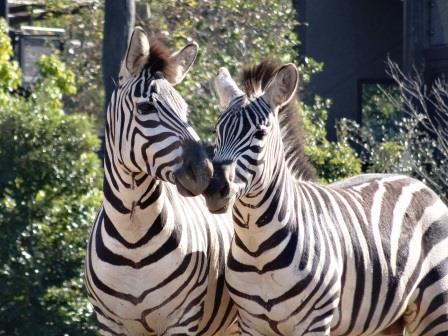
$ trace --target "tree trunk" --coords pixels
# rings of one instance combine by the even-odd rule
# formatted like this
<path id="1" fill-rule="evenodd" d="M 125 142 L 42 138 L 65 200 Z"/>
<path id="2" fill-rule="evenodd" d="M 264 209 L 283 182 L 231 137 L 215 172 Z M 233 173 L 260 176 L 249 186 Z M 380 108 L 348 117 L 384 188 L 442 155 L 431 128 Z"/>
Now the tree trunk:
<path id="1" fill-rule="evenodd" d="M 105 7 L 104 30 L 102 63 L 103 67 L 103 81 L 105 89 L 105 110 L 106 110 L 112 93 L 118 80 L 118 75 L 120 68 L 121 61 L 124 56 L 130 36 L 134 27 L 135 19 L 135 0 L 105 0 Z"/>

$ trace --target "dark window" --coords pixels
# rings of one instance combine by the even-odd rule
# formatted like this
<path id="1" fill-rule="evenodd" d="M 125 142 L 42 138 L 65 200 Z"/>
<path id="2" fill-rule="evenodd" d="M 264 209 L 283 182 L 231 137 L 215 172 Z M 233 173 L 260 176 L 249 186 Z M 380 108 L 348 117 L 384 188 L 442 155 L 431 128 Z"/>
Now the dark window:
<path id="1" fill-rule="evenodd" d="M 393 81 L 385 79 L 378 80 L 361 80 L 359 83 L 359 97 L 360 125 L 370 130 L 376 141 L 382 141 L 385 139 L 391 138 L 399 132 L 398 124 L 402 118 L 402 113 L 397 106 L 400 99 L 398 86 Z"/>

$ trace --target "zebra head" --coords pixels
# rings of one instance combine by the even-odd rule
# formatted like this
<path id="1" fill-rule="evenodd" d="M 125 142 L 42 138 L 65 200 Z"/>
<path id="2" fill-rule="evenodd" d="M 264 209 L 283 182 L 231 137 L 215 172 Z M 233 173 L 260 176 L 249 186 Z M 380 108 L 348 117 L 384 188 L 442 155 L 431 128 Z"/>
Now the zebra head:
<path id="1" fill-rule="evenodd" d="M 161 180 L 176 183 L 176 172 L 183 168 L 184 147 L 191 149 L 202 148 L 198 142 L 199 138 L 187 121 L 187 104 L 173 86 L 181 82 L 189 70 L 195 59 L 198 51 L 198 46 L 194 43 L 189 44 L 175 54 L 170 54 L 159 40 L 153 39 L 149 40 L 143 29 L 137 27 L 132 34 L 128 48 L 120 70 L 118 86 L 112 96 L 107 115 L 106 138 L 107 151 L 113 153 L 114 163 L 122 168 L 126 173 L 138 175 L 145 174 Z M 205 152 L 194 150 L 196 156 L 202 159 L 189 163 L 198 181 L 190 194 L 200 194 L 208 184 L 211 174 L 211 163 L 205 159 Z"/>
<path id="2" fill-rule="evenodd" d="M 267 187 L 268 180 L 274 172 L 279 160 L 284 160 L 282 155 L 283 147 L 278 119 L 279 109 L 290 101 L 295 93 L 298 81 L 298 73 L 296 68 L 292 63 L 280 67 L 272 76 L 262 92 L 260 86 L 253 97 L 247 97 L 238 87 L 226 69 L 222 68 L 215 81 L 216 88 L 221 106 L 226 109 L 220 116 L 216 126 L 216 136 L 215 153 L 213 161 L 214 174 L 209 186 L 204 194 L 209 210 L 214 213 L 221 213 L 227 211 L 237 199 L 241 199 L 245 197 L 255 197 Z"/>

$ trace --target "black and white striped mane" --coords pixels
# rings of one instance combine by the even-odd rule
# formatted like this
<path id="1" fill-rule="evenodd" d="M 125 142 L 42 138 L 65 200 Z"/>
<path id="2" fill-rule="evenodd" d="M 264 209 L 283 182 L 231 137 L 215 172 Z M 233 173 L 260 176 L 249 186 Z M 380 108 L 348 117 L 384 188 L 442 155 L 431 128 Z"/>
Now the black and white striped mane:
<path id="1" fill-rule="evenodd" d="M 290 170 L 297 179 L 304 180 L 317 180 L 317 175 L 315 169 L 310 163 L 304 152 L 305 134 L 302 115 L 296 99 L 292 99 L 289 103 L 281 108 L 278 115 L 282 139 L 285 151 L 285 159 Z M 261 95 L 265 88 L 282 64 L 278 61 L 270 57 L 263 60 L 260 64 L 244 69 L 242 79 L 243 89 L 248 99 L 252 99 Z"/>

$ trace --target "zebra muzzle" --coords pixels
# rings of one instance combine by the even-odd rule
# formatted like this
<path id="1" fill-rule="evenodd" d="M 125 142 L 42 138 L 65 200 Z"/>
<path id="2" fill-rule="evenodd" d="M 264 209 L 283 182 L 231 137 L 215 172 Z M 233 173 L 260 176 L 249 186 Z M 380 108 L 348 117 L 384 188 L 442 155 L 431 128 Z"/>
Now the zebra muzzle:
<path id="1" fill-rule="evenodd" d="M 226 212 L 229 208 L 232 201 L 232 185 L 234 173 L 234 165 L 231 163 L 220 163 L 214 162 L 214 173 L 207 188 L 204 193 L 206 200 L 206 204 L 210 212 L 215 213 L 222 213 Z"/>
<path id="2" fill-rule="evenodd" d="M 208 186 L 213 173 L 213 167 L 211 161 L 208 157 L 204 147 L 201 143 L 191 140 L 183 142 L 183 164 L 178 170 L 174 172 L 174 177 L 175 183 L 180 194 L 187 197 L 195 196 L 201 194 Z"/>

